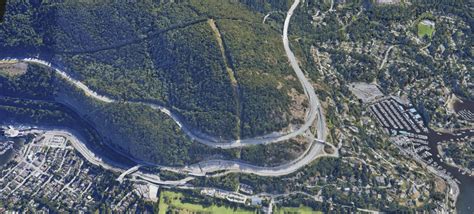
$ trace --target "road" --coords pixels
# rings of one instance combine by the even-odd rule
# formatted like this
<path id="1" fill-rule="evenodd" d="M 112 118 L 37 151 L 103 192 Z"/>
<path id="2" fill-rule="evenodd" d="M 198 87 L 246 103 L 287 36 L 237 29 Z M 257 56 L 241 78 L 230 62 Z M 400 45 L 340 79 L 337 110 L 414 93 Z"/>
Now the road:
<path id="1" fill-rule="evenodd" d="M 213 160 L 200 162 L 189 166 L 181 167 L 156 166 L 164 170 L 171 171 L 182 174 L 186 174 L 190 176 L 209 176 L 209 173 L 213 173 L 219 171 L 226 171 L 226 173 L 234 172 L 239 173 L 253 174 L 261 176 L 283 176 L 295 172 L 313 161 L 317 158 L 325 156 L 328 157 L 338 157 L 339 155 L 336 148 L 331 145 L 313 138 L 309 135 L 306 137 L 312 142 L 311 147 L 298 158 L 290 162 L 278 166 L 270 167 L 263 167 L 237 161 L 221 160 Z M 170 185 L 183 185 L 192 178 L 190 177 L 177 181 L 162 181 L 158 175 L 145 173 L 139 171 L 140 165 L 130 168 L 108 159 L 101 158 L 88 148 L 82 140 L 69 131 L 60 129 L 50 129 L 43 128 L 39 129 L 32 129 L 25 133 L 41 135 L 45 137 L 45 141 L 56 136 L 64 136 L 79 153 L 89 162 L 94 165 L 103 167 L 104 169 L 120 173 L 118 180 L 122 181 L 126 175 L 130 175 L 136 179 L 141 179 L 155 184 Z M 336 152 L 332 154 L 326 154 L 323 149 L 325 145 L 332 146 Z"/>
<path id="2" fill-rule="evenodd" d="M 167 108 L 163 106 L 147 102 L 125 101 L 127 103 L 135 103 L 149 106 L 153 109 L 158 110 L 172 118 L 175 122 L 183 131 L 191 139 L 214 148 L 221 148 L 226 149 L 242 147 L 253 145 L 273 143 L 288 140 L 299 135 L 306 130 L 307 130 L 316 117 L 312 107 L 310 113 L 311 116 L 306 118 L 306 123 L 299 129 L 286 135 L 281 136 L 281 134 L 271 134 L 253 138 L 241 140 L 232 140 L 226 141 L 194 131 L 186 127 L 177 115 Z M 18 59 L 8 58 L 7 60 L 16 60 L 25 62 L 38 64 L 49 67 L 55 71 L 64 79 L 83 91 L 85 95 L 99 101 L 107 103 L 114 103 L 118 101 L 115 99 L 99 94 L 91 89 L 83 83 L 73 78 L 64 71 L 52 65 L 48 62 L 43 60 L 32 58 L 24 58 Z"/>
<path id="3" fill-rule="evenodd" d="M 137 166 L 132 167 L 125 171 L 121 173 L 119 177 L 116 180 L 120 182 L 122 182 L 125 176 L 131 173 L 135 172 L 142 166 L 138 165 L 135 165 Z"/>
<path id="4" fill-rule="evenodd" d="M 300 0 L 295 0 L 287 13 L 284 24 L 283 35 L 283 43 L 285 51 L 292 67 L 304 90 L 305 94 L 308 98 L 309 102 L 309 111 L 307 112 L 306 119 L 304 124 L 301 128 L 294 132 L 296 135 L 292 137 L 297 136 L 301 134 L 309 128 L 315 120 L 318 114 L 319 115 L 318 126 L 318 139 L 324 141 L 325 139 L 325 131 L 326 127 L 325 124 L 325 120 L 318 97 L 316 95 L 313 87 L 304 74 L 299 65 L 295 56 L 290 47 L 288 36 L 288 32 L 290 21 L 295 9 L 296 9 L 300 2 Z M 286 137 L 285 135 L 281 138 Z M 289 138 L 284 140 L 291 139 Z"/>
<path id="5" fill-rule="evenodd" d="M 73 147 L 91 164 L 94 165 L 99 166 L 107 170 L 119 173 L 121 173 L 118 179 L 123 180 L 123 177 L 128 174 L 132 176 L 134 180 L 139 180 L 146 181 L 151 183 L 172 186 L 178 186 L 186 184 L 186 183 L 194 178 L 190 177 L 187 177 L 183 179 L 174 181 L 165 181 L 161 180 L 159 174 L 149 174 L 138 171 L 140 166 L 137 166 L 127 169 L 127 167 L 120 164 L 111 160 L 100 158 L 84 144 L 85 143 L 72 133 L 66 130 L 58 129 L 33 129 L 24 132 L 27 134 L 31 134 L 40 135 L 45 137 L 44 141 L 48 141 L 55 136 L 62 136 L 66 138 L 66 141 L 70 142 Z"/>
<path id="6" fill-rule="evenodd" d="M 263 24 L 265 24 L 266 20 L 270 17 L 271 14 L 281 12 L 279 11 L 272 11 L 268 13 L 264 16 L 262 23 Z"/>
<path id="7" fill-rule="evenodd" d="M 332 154 L 328 154 L 324 153 L 323 149 L 325 144 L 318 141 L 312 144 L 312 146 L 308 153 L 300 157 L 295 160 L 288 163 L 277 166 L 271 167 L 256 166 L 249 164 L 236 161 L 220 160 L 215 160 L 205 161 L 186 167 L 182 170 L 186 172 L 195 176 L 206 176 L 207 174 L 219 171 L 226 171 L 226 173 L 234 172 L 237 173 L 256 174 L 254 175 L 273 177 L 287 175 L 295 172 L 305 166 L 309 164 L 317 158 L 325 156 L 338 157 L 337 153 Z"/>
<path id="8" fill-rule="evenodd" d="M 381 70 L 384 66 L 388 59 L 388 56 L 390 52 L 394 47 L 394 45 L 391 45 L 387 50 L 385 53 L 384 58 L 380 66 L 379 65 L 379 70 Z"/>
<path id="9" fill-rule="evenodd" d="M 334 147 L 335 154 L 325 154 L 323 150 L 324 149 L 326 134 L 326 127 L 324 115 L 318 98 L 315 93 L 314 88 L 305 76 L 299 65 L 295 56 L 291 50 L 288 35 L 288 31 L 291 18 L 295 10 L 299 4 L 301 0 L 295 0 L 288 12 L 284 23 L 283 36 L 283 45 L 291 66 L 300 82 L 309 101 L 309 109 L 306 113 L 305 122 L 301 127 L 294 131 L 287 134 L 271 134 L 248 139 L 224 141 L 220 140 L 193 132 L 183 125 L 178 116 L 165 107 L 154 104 L 143 102 L 133 102 L 147 105 L 170 116 L 187 135 L 192 139 L 212 147 L 217 147 L 225 149 L 241 147 L 252 145 L 265 144 L 288 140 L 306 133 L 312 125 L 314 121 L 318 118 L 317 124 L 317 139 L 307 136 L 311 143 L 311 148 L 296 159 L 288 163 L 279 166 L 271 167 L 267 167 L 257 166 L 237 161 L 219 160 L 212 160 L 202 162 L 181 168 L 159 166 L 164 170 L 168 170 L 198 176 L 205 176 L 209 173 L 220 171 L 248 173 L 264 176 L 280 176 L 289 174 L 294 172 L 322 156 L 338 156 L 337 149 Z M 5 59 L 8 60 L 19 60 L 38 64 L 52 68 L 63 78 L 81 90 L 88 96 L 100 101 L 107 103 L 113 103 L 117 100 L 98 94 L 79 81 L 74 79 L 64 71 L 43 60 L 31 58 L 24 58 L 20 59 Z M 95 165 L 99 165 L 104 168 L 122 173 L 128 170 L 122 166 L 114 166 L 105 162 L 91 151 L 79 140 L 71 134 L 67 132 L 52 129 L 51 134 L 58 134 L 67 136 L 75 148 L 90 162 Z M 160 182 L 159 178 L 154 175 L 144 174 L 139 171 L 130 174 L 148 181 L 152 180 Z M 182 182 L 177 182 L 176 185 L 182 185 Z"/>
<path id="10" fill-rule="evenodd" d="M 89 162 L 94 165 L 103 167 L 104 169 L 116 172 L 122 172 L 122 168 L 126 168 L 126 167 L 114 162 L 114 166 L 108 163 L 98 156 L 88 149 L 86 145 L 73 134 L 65 130 L 54 129 L 48 130 L 40 130 L 32 129 L 24 132 L 27 134 L 31 134 L 40 135 L 44 136 L 46 140 L 53 138 L 55 136 L 64 136 L 79 153 Z"/>
<path id="11" fill-rule="evenodd" d="M 309 110 L 307 111 L 304 124 L 294 131 L 287 133 L 274 133 L 246 139 L 232 140 L 224 140 L 211 136 L 203 134 L 198 131 L 192 130 L 184 125 L 179 116 L 166 107 L 155 104 L 144 102 L 138 102 L 126 101 L 129 103 L 139 103 L 160 111 L 166 114 L 174 120 L 187 136 L 194 140 L 214 148 L 221 148 L 226 149 L 243 147 L 252 145 L 267 144 L 285 141 L 291 139 L 304 133 L 313 123 L 319 115 L 318 126 L 318 140 L 325 140 L 325 119 L 319 101 L 311 84 L 306 77 L 300 67 L 295 56 L 291 50 L 288 38 L 288 31 L 291 17 L 301 0 L 295 0 L 288 12 L 285 20 L 283 32 L 283 45 L 291 66 L 300 82 L 309 101 Z M 73 78 L 66 72 L 46 61 L 34 58 L 8 58 L 3 60 L 13 61 L 14 60 L 39 64 L 51 68 L 56 72 L 64 79 L 83 91 L 88 96 L 100 101 L 107 103 L 114 103 L 118 100 L 99 94 L 91 89 L 83 83 Z"/>

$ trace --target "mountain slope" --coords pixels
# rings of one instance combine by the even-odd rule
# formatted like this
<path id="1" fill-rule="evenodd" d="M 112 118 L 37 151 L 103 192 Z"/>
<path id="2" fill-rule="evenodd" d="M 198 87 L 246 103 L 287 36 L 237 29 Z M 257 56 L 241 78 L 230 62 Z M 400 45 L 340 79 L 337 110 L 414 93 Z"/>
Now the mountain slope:
<path id="1" fill-rule="evenodd" d="M 48 3 L 37 4 L 18 2 L 10 3 L 4 24 L 0 24 L 0 55 L 7 56 L 17 55 L 24 56 L 38 55 L 43 58 L 62 68 L 98 93 L 108 95 L 118 100 L 129 100 L 155 102 L 170 108 L 182 118 L 185 124 L 195 131 L 225 139 L 236 139 L 250 137 L 282 130 L 292 123 L 301 122 L 301 117 L 295 118 L 290 110 L 303 101 L 296 99 L 303 92 L 289 65 L 282 48 L 280 32 L 262 23 L 263 15 L 251 10 L 245 5 L 232 1 L 201 1 L 194 0 L 175 3 L 162 3 L 142 2 L 134 4 L 113 3 L 109 4 L 80 2 Z M 143 117 L 143 125 L 154 121 L 155 117 Z"/>

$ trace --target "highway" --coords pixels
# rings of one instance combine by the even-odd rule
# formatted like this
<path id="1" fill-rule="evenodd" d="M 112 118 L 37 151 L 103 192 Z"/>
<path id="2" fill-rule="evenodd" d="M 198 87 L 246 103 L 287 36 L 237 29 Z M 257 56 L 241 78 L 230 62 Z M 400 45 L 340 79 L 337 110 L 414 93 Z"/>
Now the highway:
<path id="1" fill-rule="evenodd" d="M 150 174 L 139 171 L 140 165 L 129 168 L 111 160 L 102 158 L 97 155 L 86 146 L 84 141 L 80 140 L 80 136 L 76 136 L 68 130 L 40 128 L 41 129 L 33 129 L 23 132 L 25 133 L 34 134 L 43 136 L 47 139 L 51 139 L 55 136 L 64 136 L 79 153 L 89 162 L 94 165 L 103 167 L 104 169 L 116 172 L 121 173 L 117 180 L 122 182 L 126 175 L 131 175 L 134 179 L 143 180 L 157 184 L 176 186 L 183 185 L 188 181 L 192 180 L 192 176 L 210 176 L 209 173 L 213 173 L 219 171 L 225 171 L 225 174 L 233 172 L 238 173 L 254 174 L 261 176 L 281 176 L 293 173 L 320 157 L 338 157 L 339 155 L 336 148 L 332 145 L 325 143 L 313 138 L 310 134 L 305 136 L 312 142 L 311 147 L 298 158 L 290 162 L 278 166 L 268 167 L 258 166 L 237 161 L 221 160 L 213 160 L 200 162 L 189 166 L 181 167 L 171 167 L 155 165 L 163 170 L 172 171 L 177 173 L 190 175 L 184 179 L 177 181 L 161 181 L 159 174 Z M 336 152 L 332 154 L 325 153 L 323 149 L 325 145 L 331 146 Z"/>
<path id="2" fill-rule="evenodd" d="M 150 103 L 127 101 L 130 103 L 136 103 L 143 104 L 169 115 L 190 138 L 206 145 L 226 149 L 262 144 L 266 144 L 284 141 L 304 134 L 308 139 L 310 143 L 310 148 L 299 157 L 291 162 L 281 165 L 273 167 L 267 167 L 257 166 L 237 161 L 221 160 L 215 160 L 205 161 L 181 168 L 160 166 L 163 170 L 167 170 L 197 176 L 206 176 L 210 173 L 221 171 L 245 173 L 249 173 L 264 176 L 280 176 L 292 173 L 312 162 L 317 158 L 323 156 L 329 156 L 338 157 L 337 149 L 332 145 L 325 143 L 326 133 L 326 129 L 325 118 L 318 98 L 311 83 L 308 80 L 299 66 L 296 58 L 291 50 L 288 35 L 288 31 L 291 18 L 295 10 L 299 4 L 301 0 L 295 0 L 288 12 L 284 24 L 282 41 L 290 64 L 300 82 L 309 101 L 309 109 L 306 113 L 305 121 L 303 125 L 296 130 L 286 134 L 271 134 L 247 139 L 223 141 L 212 137 L 203 135 L 192 131 L 182 124 L 178 116 L 165 107 Z M 144 174 L 134 168 L 128 170 L 121 166 L 114 166 L 105 162 L 99 158 L 75 137 L 68 132 L 53 130 L 53 134 L 59 134 L 69 136 L 73 145 L 85 158 L 95 165 L 99 165 L 105 168 L 127 174 L 129 173 L 135 177 L 150 181 L 163 182 L 155 175 Z M 100 95 L 81 82 L 74 79 L 64 71 L 43 60 L 32 58 L 8 58 L 7 60 L 15 60 L 38 64 L 52 68 L 56 72 L 64 79 L 83 91 L 86 95 L 100 101 L 107 103 L 113 103 L 118 101 L 106 96 Z M 317 138 L 315 139 L 309 131 L 309 129 L 317 118 Z M 336 152 L 333 154 L 326 154 L 324 151 L 324 145 L 332 146 Z M 182 185 L 182 182 L 177 182 L 176 185 Z"/>
<path id="3" fill-rule="evenodd" d="M 291 139 L 301 134 L 308 129 L 316 118 L 317 106 L 314 106 L 314 98 L 310 104 L 310 110 L 307 114 L 305 124 L 298 129 L 285 135 L 278 133 L 274 133 L 262 136 L 240 140 L 224 140 L 211 136 L 203 134 L 198 131 L 195 131 L 187 128 L 177 115 L 167 108 L 163 106 L 151 103 L 136 101 L 124 101 L 127 103 L 132 103 L 146 105 L 167 115 L 174 120 L 177 124 L 189 138 L 196 141 L 214 148 L 221 148 L 226 149 L 243 147 L 253 145 L 266 144 L 284 141 Z M 43 65 L 55 70 L 61 77 L 83 91 L 85 95 L 102 102 L 109 103 L 119 102 L 114 99 L 97 93 L 81 82 L 73 78 L 64 71 L 52 65 L 49 62 L 33 58 L 8 58 L 2 60 L 14 60 Z M 311 92 L 315 95 L 311 85 L 309 84 Z M 302 82 L 309 83 L 305 77 Z M 305 88 L 305 93 L 307 94 L 308 89 Z"/>
<path id="4" fill-rule="evenodd" d="M 326 154 L 323 150 L 325 144 L 321 142 L 317 141 L 311 145 L 311 149 L 305 154 L 299 157 L 295 160 L 288 163 L 272 167 L 257 166 L 249 164 L 236 161 L 222 160 L 215 160 L 205 161 L 186 167 L 182 170 L 190 174 L 197 176 L 206 176 L 207 174 L 219 171 L 226 171 L 226 173 L 234 172 L 239 173 L 253 174 L 261 176 L 266 176 L 273 177 L 287 175 L 292 173 L 309 164 L 317 158 L 325 156 L 334 157 L 338 157 L 338 153 L 330 154 Z"/>
<path id="5" fill-rule="evenodd" d="M 301 0 L 295 0 L 288 12 L 285 20 L 283 32 L 283 45 L 291 66 L 300 82 L 309 101 L 309 108 L 306 115 L 304 124 L 294 131 L 287 133 L 273 133 L 261 136 L 246 139 L 234 140 L 224 140 L 211 136 L 203 134 L 196 130 L 193 130 L 185 126 L 180 117 L 167 108 L 160 105 L 144 102 L 125 101 L 129 103 L 136 103 L 146 105 L 154 109 L 159 110 L 173 119 L 183 131 L 187 135 L 193 140 L 214 148 L 221 148 L 226 149 L 243 147 L 252 145 L 265 144 L 286 141 L 302 134 L 311 126 L 319 115 L 318 128 L 318 140 L 325 140 L 325 121 L 318 98 L 311 84 L 308 80 L 299 66 L 295 56 L 291 50 L 288 38 L 288 31 L 291 17 Z M 118 100 L 99 94 L 91 89 L 83 83 L 73 78 L 66 72 L 46 61 L 34 58 L 8 58 L 3 60 L 13 61 L 12 60 L 38 64 L 51 68 L 64 79 L 83 91 L 86 95 L 100 101 L 107 103 L 114 103 Z"/>
<path id="6" fill-rule="evenodd" d="M 117 173 L 121 173 L 117 180 L 121 182 L 126 175 L 132 175 L 133 179 L 131 180 L 139 180 L 146 181 L 151 183 L 164 185 L 171 186 L 180 186 L 185 184 L 189 181 L 193 179 L 193 177 L 187 177 L 183 179 L 174 181 L 165 181 L 161 180 L 159 174 L 149 174 L 139 171 L 140 165 L 127 169 L 127 167 L 111 160 L 101 158 L 92 151 L 88 149 L 84 142 L 72 133 L 67 130 L 59 129 L 48 129 L 44 128 L 42 129 L 33 129 L 23 132 L 26 134 L 34 134 L 45 138 L 44 140 L 48 141 L 55 136 L 61 136 L 65 137 L 67 141 L 71 143 L 71 144 L 87 161 L 93 165 L 99 166 L 107 170 L 112 171 Z"/>
<path id="7" fill-rule="evenodd" d="M 111 165 L 105 161 L 101 158 L 88 149 L 86 145 L 73 134 L 65 130 L 54 129 L 46 130 L 32 129 L 28 131 L 24 131 L 25 134 L 32 134 L 44 136 L 46 140 L 50 139 L 56 136 L 64 136 L 79 153 L 89 162 L 94 165 L 103 167 L 104 169 L 116 172 L 122 172 L 122 168 L 126 168 L 118 163 L 114 163 L 114 165 Z"/>
<path id="8" fill-rule="evenodd" d="M 133 167 L 132 167 L 125 171 L 121 173 L 119 177 L 116 180 L 120 182 L 122 182 L 125 176 L 131 173 L 138 171 L 138 170 L 141 166 L 142 165 L 137 165 Z"/>

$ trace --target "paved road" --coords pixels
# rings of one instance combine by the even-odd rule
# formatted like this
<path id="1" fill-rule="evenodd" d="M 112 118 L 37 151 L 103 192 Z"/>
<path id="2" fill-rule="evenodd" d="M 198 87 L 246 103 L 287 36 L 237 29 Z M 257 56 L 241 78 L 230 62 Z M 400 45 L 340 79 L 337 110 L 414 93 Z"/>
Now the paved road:
<path id="1" fill-rule="evenodd" d="M 262 167 L 236 161 L 218 160 L 205 161 L 192 165 L 181 168 L 167 167 L 162 167 L 162 169 L 198 176 L 204 176 L 210 173 L 223 170 L 230 172 L 250 173 L 262 176 L 280 176 L 292 173 L 310 163 L 315 159 L 322 156 L 338 156 L 337 152 L 333 154 L 325 154 L 323 150 L 325 143 L 326 133 L 326 126 L 320 103 L 311 84 L 307 79 L 299 66 L 295 56 L 291 50 L 288 38 L 288 30 L 291 17 L 301 0 L 295 0 L 288 12 L 285 20 L 283 34 L 283 44 L 290 63 L 304 89 L 305 94 L 308 98 L 310 106 L 309 110 L 306 114 L 306 119 L 304 124 L 298 129 L 290 133 L 284 135 L 280 134 L 272 134 L 249 139 L 229 141 L 225 142 L 206 136 L 196 134 L 186 128 L 175 114 L 165 107 L 154 104 L 139 102 L 161 111 L 170 116 L 183 130 L 189 137 L 197 141 L 212 147 L 218 147 L 226 149 L 246 146 L 250 145 L 265 144 L 288 140 L 299 135 L 305 134 L 316 119 L 319 117 L 317 124 L 317 139 L 311 136 L 305 135 L 311 141 L 311 148 L 304 153 L 297 159 L 283 165 L 272 167 Z M 79 88 L 87 95 L 103 102 L 110 103 L 116 102 L 116 100 L 98 94 L 79 81 L 72 78 L 67 73 L 45 61 L 39 59 L 25 58 L 23 59 L 13 59 L 39 64 L 50 67 L 65 79 Z M 96 165 L 100 165 L 107 169 L 123 172 L 127 170 L 122 167 L 118 168 L 106 163 L 101 159 L 97 157 L 83 144 L 76 138 L 70 134 L 62 132 L 61 134 L 66 135 L 70 138 L 73 145 L 87 160 Z M 156 182 L 161 182 L 156 175 L 145 174 L 138 172 L 131 173 L 137 177 L 147 180 L 153 180 Z M 175 185 L 182 185 L 187 181 L 180 181 Z"/>
<path id="2" fill-rule="evenodd" d="M 277 133 L 266 135 L 249 139 L 224 141 L 211 136 L 202 134 L 197 131 L 193 131 L 186 127 L 177 115 L 167 108 L 156 104 L 144 102 L 139 102 L 125 101 L 129 103 L 136 103 L 146 105 L 154 109 L 166 114 L 173 119 L 180 128 L 192 139 L 212 147 L 218 147 L 226 149 L 241 147 L 252 145 L 265 144 L 287 140 L 299 135 L 307 129 L 316 118 L 313 108 L 311 108 L 310 117 L 306 118 L 306 123 L 299 129 L 291 133 L 282 136 L 281 134 Z M 85 95 L 102 102 L 109 103 L 118 102 L 115 99 L 99 94 L 91 89 L 83 83 L 73 78 L 64 71 L 57 67 L 46 61 L 34 58 L 15 58 L 17 59 L 9 58 L 8 60 L 15 60 L 38 64 L 49 67 L 57 73 L 64 79 L 83 91 Z M 311 88 L 313 95 L 315 91 Z M 305 79 L 307 83 L 306 77 Z"/>
<path id="3" fill-rule="evenodd" d="M 262 176 L 280 176 L 289 174 L 298 170 L 302 167 L 310 163 L 315 159 L 319 157 L 326 156 L 338 157 L 338 153 L 330 154 L 325 154 L 323 150 L 325 143 L 317 141 L 313 143 L 311 148 L 300 157 L 288 163 L 273 167 L 262 167 L 236 161 L 218 160 L 206 161 L 185 167 L 168 167 L 160 166 L 164 170 L 168 170 L 189 175 L 189 176 L 183 179 L 174 181 L 165 181 L 161 180 L 159 174 L 151 174 L 142 172 L 138 170 L 140 166 L 136 166 L 128 169 L 116 162 L 98 157 L 93 151 L 89 150 L 81 140 L 68 131 L 59 129 L 41 130 L 34 129 L 27 132 L 34 134 L 42 134 L 47 140 L 56 136 L 64 136 L 81 155 L 89 162 L 94 165 L 103 167 L 104 169 L 120 173 L 119 179 L 122 180 L 126 174 L 131 175 L 133 180 L 140 180 L 156 184 L 172 186 L 182 186 L 194 178 L 191 176 L 208 176 L 209 173 L 220 171 L 244 173 L 254 174 Z"/>
<path id="4" fill-rule="evenodd" d="M 137 165 L 133 167 L 132 167 L 125 171 L 121 173 L 119 177 L 116 180 L 120 182 L 122 182 L 125 176 L 129 174 L 137 171 L 141 166 L 142 165 Z"/>
<path id="5" fill-rule="evenodd" d="M 25 133 L 38 134 L 44 136 L 46 140 L 53 138 L 55 136 L 64 136 L 79 153 L 81 153 L 84 158 L 92 164 L 94 165 L 103 167 L 104 169 L 116 172 L 120 172 L 124 171 L 125 167 L 117 163 L 111 165 L 98 156 L 88 149 L 86 145 L 74 135 L 69 132 L 65 130 L 54 129 L 50 130 L 41 130 L 31 129 L 33 130 L 25 131 Z"/>
<path id="6" fill-rule="evenodd" d="M 289 133 L 274 133 L 246 139 L 236 140 L 224 140 L 211 136 L 203 134 L 198 131 L 187 128 L 180 119 L 180 117 L 165 107 L 155 104 L 143 102 L 133 102 L 129 101 L 129 103 L 138 103 L 147 105 L 154 109 L 159 110 L 171 117 L 186 134 L 192 139 L 209 146 L 216 148 L 228 149 L 261 144 L 266 144 L 284 141 L 291 139 L 304 133 L 311 126 L 319 115 L 318 126 L 318 139 L 323 140 L 325 139 L 325 120 L 319 101 L 311 84 L 308 80 L 299 66 L 295 56 L 291 50 L 288 38 L 288 30 L 291 17 L 294 11 L 299 4 L 301 0 L 295 0 L 288 12 L 285 20 L 283 32 L 283 45 L 291 66 L 300 82 L 309 101 L 309 109 L 306 115 L 304 124 L 296 130 Z M 19 60 L 31 63 L 34 63 L 49 67 L 56 71 L 60 76 L 78 88 L 79 88 L 88 96 L 100 101 L 107 103 L 117 102 L 115 99 L 99 94 L 92 90 L 81 82 L 73 78 L 64 71 L 48 62 L 40 59 L 32 58 L 10 58 L 4 60 Z"/>
<path id="7" fill-rule="evenodd" d="M 288 163 L 277 166 L 271 167 L 256 166 L 249 164 L 236 161 L 220 160 L 215 160 L 205 161 L 180 169 L 181 170 L 193 175 L 198 176 L 204 176 L 210 173 L 221 171 L 226 171 L 226 173 L 233 172 L 252 174 L 263 176 L 269 176 L 273 177 L 287 175 L 292 173 L 309 164 L 317 158 L 325 156 L 338 157 L 338 153 L 330 154 L 326 154 L 323 150 L 325 144 L 321 142 L 317 141 L 312 144 L 310 151 L 303 155 L 299 157 L 295 160 Z"/>
<path id="8" fill-rule="evenodd" d="M 94 165 L 103 167 L 104 169 L 119 173 L 121 173 L 118 179 L 123 180 L 124 175 L 131 174 L 135 180 L 139 180 L 146 181 L 151 183 L 172 186 L 180 186 L 185 184 L 189 181 L 193 179 L 192 177 L 187 177 L 183 179 L 174 181 L 165 181 L 161 180 L 159 174 L 149 174 L 137 171 L 140 166 L 136 166 L 131 168 L 127 170 L 127 167 L 113 161 L 105 159 L 105 160 L 98 156 L 92 151 L 88 149 L 84 142 L 74 135 L 67 130 L 55 129 L 48 129 L 40 130 L 34 129 L 27 131 L 24 133 L 37 134 L 44 136 L 46 141 L 56 136 L 64 136 L 79 153 L 90 163 Z"/>

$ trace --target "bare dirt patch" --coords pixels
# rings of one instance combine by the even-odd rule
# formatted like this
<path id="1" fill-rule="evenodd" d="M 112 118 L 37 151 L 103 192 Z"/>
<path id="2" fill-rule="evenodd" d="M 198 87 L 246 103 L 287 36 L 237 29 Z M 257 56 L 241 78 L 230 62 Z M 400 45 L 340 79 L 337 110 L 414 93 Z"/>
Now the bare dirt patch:
<path id="1" fill-rule="evenodd" d="M 305 110 L 307 105 L 307 98 L 304 94 L 300 94 L 296 89 L 292 88 L 288 93 L 292 101 L 290 107 L 290 111 L 293 120 L 298 120 L 304 121 L 305 114 Z"/>
<path id="2" fill-rule="evenodd" d="M 234 72 L 231 68 L 228 61 L 226 56 L 224 44 L 223 43 L 221 34 L 218 27 L 213 19 L 209 19 L 208 22 L 209 25 L 214 33 L 215 36 L 219 46 L 221 53 L 223 59 L 226 67 L 226 70 L 228 74 L 231 81 L 231 82 L 234 86 L 237 85 L 237 81 L 235 77 Z"/>
<path id="3" fill-rule="evenodd" d="M 436 177 L 434 181 L 435 185 L 435 192 L 445 192 L 446 190 L 446 185 L 445 181 L 437 177 Z"/>
<path id="4" fill-rule="evenodd" d="M 283 79 L 288 80 L 295 81 L 296 80 L 295 76 L 291 75 L 288 75 Z"/>
<path id="5" fill-rule="evenodd" d="M 7 62 L 3 63 L 0 63 L 0 75 L 4 75 L 13 77 L 15 76 L 19 76 L 25 74 L 28 67 L 29 66 L 25 63 L 21 62 L 18 63 L 14 62 Z"/>

